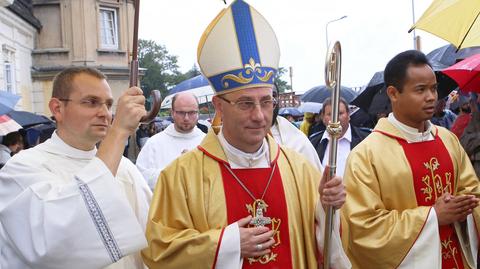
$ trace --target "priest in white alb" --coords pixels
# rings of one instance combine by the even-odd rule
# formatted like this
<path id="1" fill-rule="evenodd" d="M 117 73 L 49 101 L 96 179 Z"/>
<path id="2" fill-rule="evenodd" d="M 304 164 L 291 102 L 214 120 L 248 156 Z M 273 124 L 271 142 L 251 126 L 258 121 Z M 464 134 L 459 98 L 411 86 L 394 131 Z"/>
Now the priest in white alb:
<path id="1" fill-rule="evenodd" d="M 144 233 L 151 193 L 141 174 L 129 160 L 122 157 L 125 139 L 135 131 L 141 117 L 146 114 L 143 93 L 137 86 L 126 90 L 118 100 L 115 119 L 112 124 L 112 93 L 104 75 L 97 70 L 87 67 L 72 67 L 63 71 L 55 77 L 49 107 L 57 123 L 57 129 L 49 140 L 35 147 L 16 154 L 0 171 L 0 269 L 97 269 L 101 268 L 118 269 L 139 269 L 144 267 L 139 251 L 146 246 Z M 95 144 L 102 140 L 98 150 Z"/>
<path id="2" fill-rule="evenodd" d="M 148 139 L 146 143 L 142 148 L 136 160 L 136 165 L 139 170 L 147 181 L 150 188 L 154 188 L 161 171 L 176 158 L 199 145 L 205 135 L 196 125 L 198 121 L 199 109 L 198 101 L 193 93 L 186 92 L 179 92 L 172 99 L 171 115 L 174 121 L 163 131 L 154 135 Z"/>

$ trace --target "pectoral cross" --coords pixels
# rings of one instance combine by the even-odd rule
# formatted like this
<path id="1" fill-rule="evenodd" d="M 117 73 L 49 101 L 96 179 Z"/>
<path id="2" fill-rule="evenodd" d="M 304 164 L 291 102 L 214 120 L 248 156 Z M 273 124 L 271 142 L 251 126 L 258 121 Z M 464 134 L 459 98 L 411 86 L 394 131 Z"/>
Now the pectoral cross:
<path id="1" fill-rule="evenodd" d="M 255 215 L 252 219 L 251 218 L 250 224 L 255 226 L 258 227 L 262 227 L 266 225 L 271 223 L 271 219 L 270 217 L 266 217 L 262 214 L 264 214 L 264 209 L 266 212 L 266 206 L 265 202 L 261 200 L 257 200 L 256 204 Z"/>

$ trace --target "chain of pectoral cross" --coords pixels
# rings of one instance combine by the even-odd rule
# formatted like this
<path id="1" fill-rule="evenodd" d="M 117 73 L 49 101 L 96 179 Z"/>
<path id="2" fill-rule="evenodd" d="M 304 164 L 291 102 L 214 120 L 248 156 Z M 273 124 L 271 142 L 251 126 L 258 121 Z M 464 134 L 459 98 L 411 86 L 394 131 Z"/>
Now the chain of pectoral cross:
<path id="1" fill-rule="evenodd" d="M 263 210 L 266 210 L 266 204 L 263 199 L 267 191 L 273 177 L 274 172 L 276 168 L 276 162 L 275 162 L 272 168 L 272 170 L 265 188 L 262 194 L 260 199 L 256 198 L 253 194 L 235 174 L 228 165 L 224 163 L 224 167 L 228 170 L 233 177 L 239 184 L 247 193 L 253 200 L 255 205 L 255 202 L 256 204 L 259 199 L 262 204 L 258 206 L 254 212 L 254 215 L 250 223 L 251 224 L 258 227 L 259 226 L 263 226 L 271 223 L 271 219 L 268 217 L 264 217 L 263 212 Z"/>

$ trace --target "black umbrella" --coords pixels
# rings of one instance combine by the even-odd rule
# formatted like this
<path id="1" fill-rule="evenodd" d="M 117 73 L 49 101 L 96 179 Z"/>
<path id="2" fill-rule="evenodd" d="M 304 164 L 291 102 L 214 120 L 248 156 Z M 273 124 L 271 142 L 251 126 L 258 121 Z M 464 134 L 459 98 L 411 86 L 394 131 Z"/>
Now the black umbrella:
<path id="1" fill-rule="evenodd" d="M 40 115 L 25 111 L 12 111 L 6 114 L 24 128 L 27 128 L 34 125 L 43 124 L 48 124 L 53 122 L 47 117 L 42 115 Z"/>
<path id="2" fill-rule="evenodd" d="M 317 86 L 311 89 L 304 93 L 301 97 L 301 101 L 304 102 L 310 102 L 323 103 L 326 98 L 331 97 L 331 90 L 327 87 L 324 85 L 321 86 Z M 350 88 L 342 86 L 340 92 L 340 96 L 346 100 L 349 104 L 357 95 L 357 93 Z"/>
<path id="3" fill-rule="evenodd" d="M 390 101 L 387 95 L 383 77 L 384 73 L 383 70 L 375 73 L 365 89 L 350 103 L 373 115 L 384 112 L 389 112 L 391 109 Z M 451 91 L 457 88 L 456 82 L 441 72 L 446 66 L 436 61 L 431 61 L 432 67 L 435 73 L 438 84 L 438 97 L 439 99 L 447 97 Z"/>
<path id="4" fill-rule="evenodd" d="M 476 47 L 472 47 L 460 49 L 457 53 L 457 48 L 450 44 L 451 45 L 446 45 L 438 48 L 432 51 L 426 55 L 428 59 L 432 62 L 437 62 L 446 66 L 450 66 L 461 60 L 466 58 L 475 54 L 480 54 L 480 46 Z"/>
<path id="5" fill-rule="evenodd" d="M 370 107 L 372 104 L 374 98 L 377 93 L 384 94 L 379 91 L 384 87 L 384 80 L 383 71 L 377 71 L 374 75 L 367 85 L 367 86 L 351 103 L 351 104 L 361 108 L 366 112 L 368 112 L 373 115 L 377 114 L 370 112 Z M 380 99 L 375 101 L 381 101 Z"/>

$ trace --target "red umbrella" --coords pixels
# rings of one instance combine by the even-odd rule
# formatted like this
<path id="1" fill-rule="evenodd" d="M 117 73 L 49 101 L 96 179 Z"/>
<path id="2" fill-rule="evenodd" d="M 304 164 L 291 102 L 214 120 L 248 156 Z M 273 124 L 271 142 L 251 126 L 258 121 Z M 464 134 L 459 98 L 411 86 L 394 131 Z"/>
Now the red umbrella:
<path id="1" fill-rule="evenodd" d="M 476 54 L 465 59 L 441 71 L 457 82 L 460 89 L 465 92 L 480 92 L 480 54 Z"/>
<path id="2" fill-rule="evenodd" d="M 13 132 L 17 131 L 23 127 L 20 125 L 8 116 L 6 115 L 1 115 L 0 118 L 0 136 L 3 136 L 11 132 Z"/>

